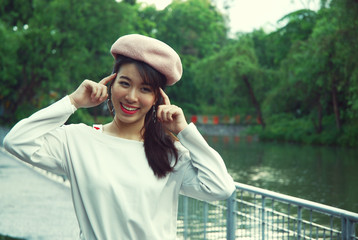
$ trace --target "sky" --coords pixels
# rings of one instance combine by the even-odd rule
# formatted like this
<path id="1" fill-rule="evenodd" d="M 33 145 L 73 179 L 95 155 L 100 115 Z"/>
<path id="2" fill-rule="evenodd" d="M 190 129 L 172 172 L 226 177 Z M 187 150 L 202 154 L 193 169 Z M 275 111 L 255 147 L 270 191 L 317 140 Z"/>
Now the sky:
<path id="1" fill-rule="evenodd" d="M 229 24 L 231 29 L 231 33 L 240 32 L 250 32 L 256 29 L 262 28 L 266 31 L 274 31 L 278 26 L 277 21 L 287 14 L 294 11 L 304 8 L 309 8 L 315 11 L 319 9 L 319 0 L 233 0 L 229 0 L 230 4 L 229 14 Z M 155 4 L 158 10 L 165 8 L 172 0 L 138 0 L 136 1 L 151 4 Z M 217 0 L 217 7 L 224 12 L 222 5 L 223 0 Z"/>

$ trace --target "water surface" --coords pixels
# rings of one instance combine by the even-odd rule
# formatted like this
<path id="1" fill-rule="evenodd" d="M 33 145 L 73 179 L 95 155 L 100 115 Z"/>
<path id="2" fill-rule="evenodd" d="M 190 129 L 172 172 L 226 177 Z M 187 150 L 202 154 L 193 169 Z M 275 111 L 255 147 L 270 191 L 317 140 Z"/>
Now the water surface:
<path id="1" fill-rule="evenodd" d="M 233 177 L 235 181 L 281 193 L 321 203 L 358 213 L 358 150 L 346 148 L 321 146 L 314 146 L 284 143 L 259 142 L 252 138 L 216 136 L 206 136 L 207 141 L 221 154 L 227 164 L 228 170 Z"/>

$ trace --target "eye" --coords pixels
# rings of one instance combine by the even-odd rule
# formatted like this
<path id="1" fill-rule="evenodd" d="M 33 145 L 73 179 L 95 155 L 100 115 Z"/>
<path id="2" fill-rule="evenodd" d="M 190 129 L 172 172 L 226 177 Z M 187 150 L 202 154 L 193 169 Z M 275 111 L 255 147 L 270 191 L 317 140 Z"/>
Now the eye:
<path id="1" fill-rule="evenodd" d="M 126 81 L 119 81 L 119 85 L 121 85 L 123 87 L 128 87 L 131 85 Z"/>
<path id="2" fill-rule="evenodd" d="M 152 88 L 148 86 L 143 86 L 141 89 L 142 92 L 147 93 L 151 93 L 152 92 Z"/>

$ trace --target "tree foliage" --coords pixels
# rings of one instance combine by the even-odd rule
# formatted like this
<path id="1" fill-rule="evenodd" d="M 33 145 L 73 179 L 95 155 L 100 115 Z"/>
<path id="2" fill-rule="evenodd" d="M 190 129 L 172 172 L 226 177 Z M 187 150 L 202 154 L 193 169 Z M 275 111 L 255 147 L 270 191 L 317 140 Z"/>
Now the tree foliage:
<path id="1" fill-rule="evenodd" d="M 178 87 L 168 90 L 175 102 L 181 105 L 190 112 L 195 112 L 200 111 L 201 105 L 198 104 L 197 94 L 200 90 L 194 84 L 193 74 L 191 66 L 198 61 L 220 50 L 227 40 L 227 33 L 228 29 L 225 23 L 224 16 L 213 6 L 209 0 L 174 0 L 169 6 L 160 13 L 158 20 L 158 31 L 156 36 L 167 43 L 180 53 L 182 60 L 184 72 L 182 79 L 177 85 Z"/>
<path id="2" fill-rule="evenodd" d="M 289 113 L 297 119 L 306 119 L 306 132 L 299 141 L 303 141 L 319 143 L 339 143 L 347 145 L 356 145 L 358 141 L 357 137 L 356 112 L 353 106 L 356 101 L 350 97 L 356 96 L 356 83 L 354 79 L 356 68 L 357 55 L 353 56 L 356 52 L 357 36 L 353 30 L 352 21 L 354 17 L 348 19 L 346 13 L 347 5 L 332 0 L 330 8 L 322 8 L 315 17 L 315 24 L 311 25 L 313 30 L 305 32 L 307 37 L 295 37 L 287 55 L 281 60 L 279 69 L 281 77 L 278 85 L 273 91 L 271 96 L 266 100 L 267 104 L 273 106 L 276 101 L 285 100 L 275 109 L 276 113 Z M 346 133 L 353 131 L 355 136 L 351 136 L 347 142 Z M 351 1 L 349 6 L 355 8 L 357 4 Z M 357 29 L 357 21 L 353 24 Z M 289 22 L 285 28 L 291 24 Z"/>
<path id="3" fill-rule="evenodd" d="M 201 86 L 209 85 L 214 87 L 201 89 L 198 93 L 199 101 L 202 105 L 207 106 L 206 112 L 213 114 L 229 115 L 242 114 L 256 115 L 264 127 L 265 123 L 262 113 L 262 107 L 261 105 L 269 87 L 268 83 L 272 81 L 269 71 L 260 68 L 254 48 L 252 39 L 248 36 L 242 36 L 239 40 L 227 45 L 217 53 L 205 58 L 193 65 L 194 80 L 199 90 Z"/>

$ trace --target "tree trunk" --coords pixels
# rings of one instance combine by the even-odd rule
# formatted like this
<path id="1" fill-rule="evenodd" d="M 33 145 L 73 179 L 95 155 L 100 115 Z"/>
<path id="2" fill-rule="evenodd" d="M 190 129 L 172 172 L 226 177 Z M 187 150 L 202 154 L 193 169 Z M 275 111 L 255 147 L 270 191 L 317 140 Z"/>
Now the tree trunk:
<path id="1" fill-rule="evenodd" d="M 337 77 L 333 76 L 332 85 L 332 100 L 335 117 L 337 130 L 338 129 L 339 131 L 341 128 L 340 111 L 338 104 L 337 95 L 337 89 L 336 82 L 337 84 L 336 78 Z"/>
<path id="2" fill-rule="evenodd" d="M 31 73 L 30 80 L 27 76 L 27 75 L 26 71 L 24 66 L 22 70 L 22 75 L 24 80 L 21 84 L 21 86 L 18 90 L 19 94 L 19 96 L 15 102 L 12 105 L 11 111 L 14 113 L 18 108 L 20 106 L 24 103 L 26 102 L 30 102 L 33 98 L 35 94 L 35 89 L 36 87 L 40 82 L 37 76 L 33 73 Z"/>
<path id="3" fill-rule="evenodd" d="M 322 125 L 322 121 L 323 117 L 322 110 L 321 98 L 320 94 L 319 94 L 317 102 L 318 119 L 318 123 L 316 124 L 314 124 L 316 129 L 316 131 L 318 134 L 322 132 L 323 128 Z"/>
<path id="4" fill-rule="evenodd" d="M 254 95 L 253 89 L 249 81 L 247 76 L 245 74 L 242 78 L 242 79 L 247 87 L 247 88 L 249 92 L 250 97 L 253 104 L 256 109 L 257 115 L 257 117 L 263 128 L 265 128 L 265 123 L 262 114 L 261 108 L 259 103 L 256 98 L 255 93 Z"/>

